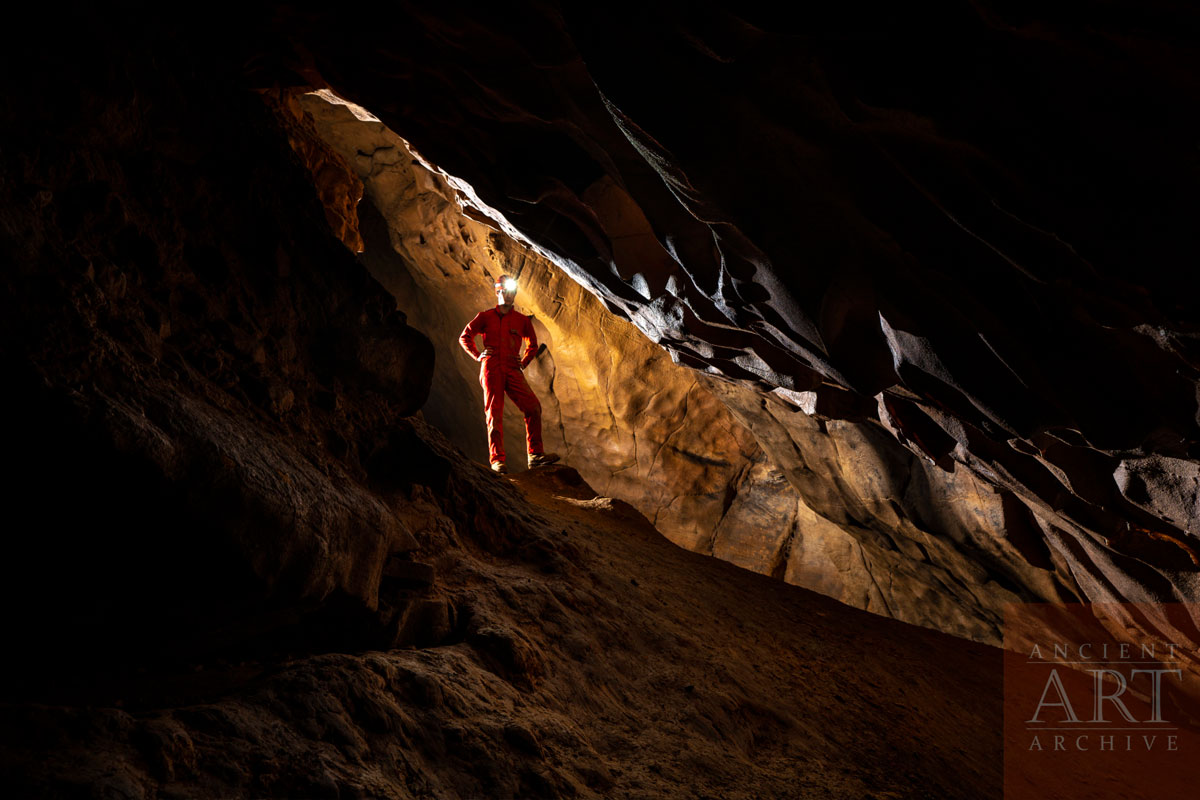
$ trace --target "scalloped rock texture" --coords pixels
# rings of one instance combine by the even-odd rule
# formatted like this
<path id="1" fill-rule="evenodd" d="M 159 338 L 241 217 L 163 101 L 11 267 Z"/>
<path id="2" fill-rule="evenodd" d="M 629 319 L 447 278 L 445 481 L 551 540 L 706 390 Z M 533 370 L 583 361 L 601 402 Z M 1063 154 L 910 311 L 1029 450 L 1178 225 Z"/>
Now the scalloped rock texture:
<path id="1" fill-rule="evenodd" d="M 299 100 L 315 118 L 318 132 L 355 167 L 374 208 L 362 211 L 371 245 L 362 260 L 407 312 L 410 322 L 434 340 L 440 366 L 423 415 L 473 458 L 487 461 L 478 364 L 460 349 L 457 336 L 476 312 L 494 305 L 493 282 L 503 272 L 518 276 L 522 286 L 516 306 L 531 316 L 544 350 L 524 373 L 544 405 L 544 433 L 547 449 L 560 452 L 599 492 L 632 502 L 672 539 L 690 547 L 723 516 L 728 485 L 762 453 L 752 438 L 690 372 L 672 365 L 667 354 L 626 321 L 615 316 L 553 264 L 497 229 L 463 214 L 455 189 L 440 175 L 422 166 L 400 138 L 359 109 L 310 95 Z M 520 413 L 508 401 L 505 420 L 506 446 L 514 469 L 523 469 L 524 428 Z"/>
<path id="2" fill-rule="evenodd" d="M 1003 535 L 937 528 L 906 510 L 888 547 L 871 519 L 858 519 L 854 538 L 953 573 L 940 550 L 967 549 L 987 576 L 1023 597 L 1081 596 L 1090 600 L 1196 600 L 1198 586 L 1192 473 L 1200 453 L 1195 242 L 1197 158 L 1190 126 L 1198 83 L 1194 55 L 1195 11 L 1180 5 L 1120 3 L 1056 12 L 975 4 L 914 11 L 863 1 L 830 9 L 738 13 L 730 7 L 528 5 L 522 12 L 407 8 L 392 21 L 363 32 L 336 13 L 290 16 L 281 25 L 307 52 L 306 70 L 379 116 L 437 165 L 463 179 L 573 277 L 688 366 L 814 411 L 818 420 L 867 426 L 866 440 L 886 433 L 915 455 L 882 444 L 893 492 L 907 483 L 900 462 L 938 465 L 937 492 L 980 506 L 948 512 L 958 528 L 1002 525 Z M 803 423 L 780 428 L 770 407 L 750 397 L 733 408 L 807 503 Z M 647 219 L 659 248 L 623 249 L 621 210 L 633 207 Z M 821 515 L 841 524 L 854 506 L 841 502 Z M 344 45 L 353 28 L 355 58 Z"/>
<path id="3" fill-rule="evenodd" d="M 302 96 L 298 101 L 314 118 L 316 132 L 345 158 L 365 184 L 371 205 L 362 211 L 371 245 L 362 260 L 408 312 L 411 324 L 432 336 L 441 366 L 423 416 L 479 460 L 486 459 L 476 365 L 457 346 L 457 334 L 474 310 L 492 303 L 491 285 L 500 273 L 519 274 L 523 288 L 517 305 L 532 315 L 546 350 L 526 373 L 546 408 L 547 447 L 560 451 L 601 492 L 631 502 L 675 543 L 819 591 L 855 606 L 960 635 L 998 643 L 1003 604 L 1017 599 L 1061 599 L 1076 591 L 1065 565 L 1056 576 L 1046 571 L 1047 561 L 1032 567 L 1006 539 L 1001 496 L 963 471 L 947 474 L 911 454 L 875 426 L 852 423 L 826 425 L 775 396 L 770 399 L 772 430 L 760 418 L 762 398 L 675 364 L 631 324 L 613 315 L 551 262 L 503 231 L 503 224 L 486 225 L 467 187 L 424 166 L 406 143 L 365 110 L 325 92 Z M 611 206 L 624 201 L 620 246 L 632 253 L 637 240 L 643 253 L 656 246 L 645 221 L 624 195 L 599 201 Z M 509 451 L 523 451 L 523 424 L 511 407 L 505 424 Z M 754 441 L 756 433 L 765 447 L 802 457 L 784 474 Z M 791 433 L 780 442 L 771 430 Z"/>
<path id="4" fill-rule="evenodd" d="M 326 220 L 334 233 L 353 253 L 363 253 L 364 245 L 359 227 L 357 208 L 363 196 L 363 184 L 347 164 L 345 159 L 314 131 L 312 116 L 306 113 L 298 95 L 293 91 L 274 89 L 263 93 L 264 99 L 283 124 L 290 146 L 300 157 L 311 174 L 314 186 L 325 210 Z"/>
<path id="5" fill-rule="evenodd" d="M 568 468 L 498 480 L 412 416 L 432 392 L 435 348 L 334 235 L 353 194 L 318 193 L 320 165 L 254 91 L 330 86 L 367 107 L 501 212 L 567 275 L 670 352 L 704 391 L 754 436 L 728 446 L 745 460 L 724 517 L 712 514 L 712 552 L 900 616 L 895 597 L 925 623 L 982 639 L 994 636 L 994 606 L 1006 596 L 1191 601 L 1196 596 L 1197 393 L 1194 130 L 1182 98 L 1196 97 L 1193 12 L 1155 4 L 998 13 L 985 4 L 902 12 L 874 3 L 739 17 L 715 7 L 528 5 L 520 9 L 396 6 L 364 23 L 360 9 L 247 8 L 237 24 L 198 16 L 189 27 L 84 8 L 32 26 L 56 34 L 0 49 L 11 82 L 0 110 L 0 361 L 10 413 L 8 528 L 0 771 L 18 795 L 221 796 L 752 794 L 995 796 L 999 713 L 994 650 L 882 618 L 669 546 L 622 501 L 596 495 Z M 785 518 L 792 536 L 747 520 Z M 1179 618 L 1179 644 L 1196 630 Z M 586 324 L 620 330 L 597 313 Z"/>
<path id="6" fill-rule="evenodd" d="M 0 669 L 0 787 L 13 797 L 447 797 L 783 796 L 796 792 L 851 799 L 916 785 L 929 797 L 997 796 L 999 784 L 999 653 L 994 649 L 864 612 L 673 546 L 627 503 L 598 495 L 568 466 L 500 479 L 414 416 L 433 383 L 434 349 L 330 229 L 309 166 L 292 148 L 293 130 L 222 68 L 222 55 L 195 43 L 95 21 L 71 62 L 38 46 L 20 55 L 34 82 L 14 84 L 0 113 L 0 275 L 0 359 L 10 412 L 9 524 L 1 599 L 7 655 Z M 923 735 L 895 737 L 896 724 Z"/>

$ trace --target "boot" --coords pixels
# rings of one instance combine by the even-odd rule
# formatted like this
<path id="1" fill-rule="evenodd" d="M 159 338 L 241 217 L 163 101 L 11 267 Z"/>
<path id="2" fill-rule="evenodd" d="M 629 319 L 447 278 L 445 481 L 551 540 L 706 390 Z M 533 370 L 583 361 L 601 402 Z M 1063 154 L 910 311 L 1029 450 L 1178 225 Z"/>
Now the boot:
<path id="1" fill-rule="evenodd" d="M 560 457 L 557 453 L 539 453 L 529 455 L 528 466 L 531 468 L 547 465 L 558 461 Z"/>
<path id="2" fill-rule="evenodd" d="M 500 474 L 507 474 L 507 469 L 505 463 L 501 461 L 493 462 L 490 465 L 493 472 Z"/>

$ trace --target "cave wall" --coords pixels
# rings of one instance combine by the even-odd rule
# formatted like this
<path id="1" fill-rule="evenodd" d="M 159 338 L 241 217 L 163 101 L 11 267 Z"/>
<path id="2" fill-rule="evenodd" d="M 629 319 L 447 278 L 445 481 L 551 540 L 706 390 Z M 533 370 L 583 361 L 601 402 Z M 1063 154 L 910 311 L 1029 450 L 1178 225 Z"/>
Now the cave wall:
<path id="1" fill-rule="evenodd" d="M 794 789 L 798 745 L 815 775 L 844 774 L 846 794 L 884 793 L 901 779 L 941 797 L 996 788 L 994 737 L 960 742 L 960 726 L 943 727 L 934 759 L 927 741 L 890 739 L 894 726 L 927 731 L 998 695 L 982 649 L 805 598 L 710 561 L 695 569 L 748 608 L 768 609 L 740 639 L 696 604 L 691 576 L 654 597 L 675 627 L 650 625 L 636 611 L 666 573 L 621 574 L 671 559 L 620 505 L 601 497 L 579 502 L 617 516 L 605 533 L 575 551 L 507 485 L 469 464 L 421 422 L 407 420 L 430 390 L 433 349 L 333 234 L 310 171 L 287 142 L 293 135 L 251 90 L 309 67 L 274 59 L 295 41 L 249 37 L 226 50 L 227 20 L 182 31 L 93 10 L 41 39 L 0 53 L 14 80 L 0 106 L 0 255 L 3 259 L 0 361 L 12 416 L 10 506 L 3 602 L 8 620 L 4 696 L 0 775 L 26 770 L 19 794 L 218 795 L 398 794 L 403 791 L 611 794 L 686 786 L 691 795 L 743 790 L 747 765 L 778 765 L 767 791 Z M 1042 535 L 1079 581 L 1086 596 L 1191 596 L 1196 588 L 1187 562 L 1193 456 L 1164 438 L 1116 460 L 1116 490 L 1144 514 L 1137 517 L 1104 482 L 1115 458 L 1068 437 L 999 444 L 932 399 L 938 383 L 876 399 L 876 421 L 848 425 L 867 399 L 820 383 L 809 392 L 713 382 L 707 389 L 744 418 L 797 492 L 805 483 L 794 444 L 821 431 L 858 444 L 889 464 L 880 481 L 901 475 L 879 433 L 889 427 L 951 476 L 970 466 L 960 492 L 994 512 L 976 477 L 999 487 L 1002 512 L 1033 515 L 1004 533 L 1032 564 Z M 448 556 L 436 565 L 477 613 L 448 654 L 330 655 L 293 663 L 239 698 L 168 710 L 120 709 L 130 695 L 97 693 L 83 684 L 124 671 L 142 687 L 147 655 L 181 654 L 186 672 L 233 642 L 256 642 L 325 610 L 346 651 L 378 646 L 356 623 L 380 618 L 387 569 L 415 554 Z M 858 696 L 824 695 L 781 716 L 776 709 L 827 681 L 863 679 L 871 686 Z M 618 531 L 638 530 L 643 548 L 608 573 L 601 548 Z M 658 731 L 666 703 L 692 709 L 665 740 L 628 740 L 630 708 L 637 731 Z M 444 598 L 429 598 L 435 642 L 461 619 Z M 778 477 L 758 462 L 751 486 L 733 501 L 748 504 Z M 1163 348 L 1186 348 L 1178 324 L 1155 329 Z M 917 684 L 888 684 L 895 663 L 916 664 Z M 1049 475 L 1029 488 L 1028 458 L 1041 459 Z M 643 676 L 647 651 L 663 666 L 635 685 L 618 679 Z M 577 261 L 560 256 L 563 270 L 595 287 Z M 632 291 L 656 293 L 648 276 L 628 273 Z M 980 713 L 968 729 L 995 732 L 995 716 Z M 1072 497 L 1085 496 L 1105 512 L 1085 517 Z M 1151 527 L 1105 529 L 1106 514 Z M 887 514 L 869 480 L 861 501 Z M 947 514 L 965 541 L 972 533 L 956 512 Z M 580 736 L 579 709 L 598 732 Z M 729 352 L 702 355 L 728 368 Z M 1163 361 L 1148 360 L 1147 379 L 1156 377 Z M 543 66 L 565 53 L 535 52 Z M 890 328 L 900 350 L 913 344 Z"/>
<path id="2" fill-rule="evenodd" d="M 753 438 L 706 389 L 692 371 L 674 365 L 666 352 L 647 340 L 631 323 L 608 312 L 600 302 L 550 261 L 485 218 L 474 219 L 463 211 L 460 195 L 446 175 L 422 164 L 404 141 L 363 110 L 327 96 L 311 94 L 300 98 L 320 133 L 355 169 L 372 207 L 362 211 L 368 247 L 361 259 L 408 313 L 409 321 L 433 339 L 439 365 L 429 402 L 420 413 L 472 456 L 485 463 L 487 454 L 478 365 L 459 348 L 458 335 L 474 314 L 495 304 L 492 284 L 504 272 L 520 278 L 517 308 L 531 316 L 544 349 L 524 374 L 542 401 L 545 446 L 560 453 L 599 492 L 631 502 L 674 541 L 690 549 L 711 548 L 712 536 L 729 509 L 729 497 L 751 464 L 765 459 Z M 524 469 L 524 424 L 518 411 L 507 401 L 505 420 L 506 445 L 511 469 Z M 795 502 L 791 492 L 782 493 L 779 503 Z"/>
<path id="3" fill-rule="evenodd" d="M 507 232 L 495 209 L 480 209 L 468 186 L 426 163 L 368 111 L 325 91 L 300 95 L 294 102 L 311 114 L 313 131 L 343 157 L 366 187 L 363 261 L 409 313 L 409 322 L 432 336 L 440 365 L 423 415 L 479 461 L 486 461 L 477 366 L 457 347 L 457 334 L 476 309 L 492 305 L 492 282 L 504 271 L 522 278 L 518 306 L 532 315 L 545 351 L 525 373 L 545 405 L 547 446 L 562 453 L 598 491 L 636 505 L 672 542 L 834 597 L 856 607 L 980 640 L 998 642 L 1004 603 L 1033 599 L 1058 600 L 1079 596 L 1068 570 L 1041 548 L 1033 565 L 1006 538 L 1014 524 L 999 492 L 960 468 L 948 473 L 900 446 L 878 422 L 830 420 L 796 394 L 768 396 L 678 365 L 630 323 L 612 313 L 551 261 Z M 668 258 L 628 196 L 609 183 L 588 190 L 621 226 L 612 234 L 626 254 L 643 262 Z M 523 453 L 523 424 L 509 403 L 505 444 L 511 453 Z M 314 169 L 315 181 L 332 171 L 321 162 Z"/>
<path id="4" fill-rule="evenodd" d="M 182 660 L 304 629 L 315 643 L 383 621 L 382 572 L 391 557 L 410 557 L 421 545 L 375 488 L 395 469 L 387 455 L 415 435 L 404 419 L 425 404 L 434 363 L 430 340 L 406 324 L 392 299 L 333 235 L 309 173 L 287 143 L 289 134 L 261 98 L 198 42 L 165 47 L 163 36 L 87 14 L 94 25 L 67 58 L 55 48 L 13 52 L 29 76 L 5 93 L 0 154 L 0 255 L 4 263 L 0 356 L 12 421 L 7 452 L 13 462 L 3 597 L 13 657 L 3 665 L 5 697 L 61 696 L 154 662 Z"/>
<path id="5" fill-rule="evenodd" d="M 917 456 L 938 465 L 952 494 L 964 469 L 998 496 L 1006 534 L 974 549 L 1008 561 L 1015 550 L 1027 564 L 992 576 L 1038 571 L 1043 596 L 1080 587 L 1087 600 L 1192 600 L 1197 583 L 1194 470 L 1198 452 L 1195 233 L 1197 160 L 1189 129 L 1195 91 L 1194 10 L 1185 5 L 1117 3 L 1049 8 L 949 2 L 904 12 L 874 1 L 832 8 L 736 9 L 717 4 L 526 5 L 522 11 L 402 8 L 392 23 L 362 32 L 336 13 L 288 18 L 278 27 L 305 47 L 295 80 L 332 88 L 369 108 L 434 163 L 464 180 L 569 274 L 686 365 L 779 395 L 835 421 L 872 421 Z M 618 244 L 619 220 L 600 198 L 611 184 L 634 201 L 669 259 L 632 256 Z M 761 441 L 776 427 L 766 409 L 750 407 L 742 419 Z M 785 442 L 771 455 L 803 495 Z M 340 43 L 356 29 L 354 58 Z M 997 517 L 992 499 L 980 502 L 983 516 Z"/>
<path id="6" fill-rule="evenodd" d="M 961 467 L 992 489 L 965 493 L 992 520 L 998 495 L 1007 539 L 971 549 L 1028 562 L 987 573 L 1035 597 L 1082 591 L 1088 599 L 1188 599 L 1194 595 L 1197 412 L 1194 271 L 1189 269 L 1196 165 L 1179 97 L 1192 97 L 1191 12 L 1171 5 L 1078 8 L 1069 13 L 955 4 L 902 16 L 874 2 L 825 11 L 746 11 L 650 4 L 605 12 L 537 3 L 518 16 L 495 9 L 425 9 L 403 4 L 373 27 L 338 9 L 249 13 L 223 53 L 204 50 L 204 25 L 183 36 L 178 73 L 195 77 L 199 65 L 252 87 L 329 85 L 369 107 L 435 163 L 465 180 L 564 272 L 684 364 L 814 412 L 818 422 L 866 423 L 939 467 L 952 494 Z M 107 109 L 71 85 L 74 71 L 48 56 L 34 63 L 62 99 L 40 128 L 52 132 L 97 116 L 113 127 L 123 171 L 140 160 L 118 132 L 124 120 L 168 110 L 136 102 L 111 66 L 88 78 L 126 92 Z M 797 432 L 779 437 L 771 398 L 731 405 L 799 495 L 815 496 L 794 467 Z M 177 140 L 183 121 L 153 117 L 163 158 L 194 169 L 191 191 L 204 198 L 208 152 Z M 14 201 L 46 210 L 58 195 L 31 187 L 88 183 L 38 173 L 28 157 L 12 162 Z M 237 377 L 249 399 L 286 416 L 310 391 L 254 383 L 250 368 Z M 70 63 L 121 64 L 116 52 L 85 41 Z M 654 234 L 627 242 L 621 234 L 631 202 Z M 129 19 L 93 20 L 116 38 L 174 28 L 123 29 Z M 14 129 L 15 154 L 54 144 Z M 36 263 L 27 234 L 11 244 L 13 262 Z M 155 260 L 132 233 L 115 242 L 143 260 Z M 220 259 L 199 255 L 198 271 L 221 279 Z M 5 111 L 14 122 L 31 99 L 13 94 Z M 869 523 L 847 527 L 859 543 L 876 541 Z M 357 443 L 329 435 L 336 452 L 353 452 Z M 379 348 L 348 343 L 360 360 Z M 337 408 L 335 391 L 312 394 Z"/>
<path id="7" fill-rule="evenodd" d="M 594 493 L 566 467 L 531 497 L 474 463 L 414 415 L 431 391 L 434 347 L 349 251 L 351 216 L 327 214 L 354 194 L 318 191 L 330 162 L 304 144 L 303 128 L 209 52 L 96 14 L 71 62 L 32 41 L 20 59 L 32 81 L 15 83 L 0 112 L 0 359 L 11 422 L 3 589 L 6 655 L 0 674 L 0 786 L 13 797 L 486 797 L 735 796 L 746 787 L 780 796 L 798 784 L 823 795 L 877 792 L 903 778 L 943 797 L 965 785 L 984 793 L 997 782 L 995 709 L 968 702 L 996 687 L 995 654 L 983 647 L 869 615 L 670 546 L 630 507 Z M 911 725 L 928 731 L 959 714 L 985 733 L 965 747 L 953 736 L 894 741 L 889 728 L 896 697 L 912 707 Z M 435 586 L 395 592 L 396 568 L 432 566 Z M 918 680 L 891 683 L 896 661 L 917 665 Z M 969 677 L 930 703 L 930 689 L 958 673 Z M 841 687 L 865 675 L 870 685 L 846 698 Z M 828 725 L 835 704 L 854 724 Z M 797 777 L 797 763 L 814 764 L 813 778 Z"/>

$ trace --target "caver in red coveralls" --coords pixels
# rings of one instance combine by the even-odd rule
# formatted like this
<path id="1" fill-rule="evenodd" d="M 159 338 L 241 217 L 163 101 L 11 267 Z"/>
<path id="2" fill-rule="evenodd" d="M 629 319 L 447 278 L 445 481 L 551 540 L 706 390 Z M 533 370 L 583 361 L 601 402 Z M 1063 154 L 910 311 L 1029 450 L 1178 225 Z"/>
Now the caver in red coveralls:
<path id="1" fill-rule="evenodd" d="M 512 398 L 524 416 L 530 465 L 535 465 L 540 458 L 558 457 L 543 453 L 541 430 L 541 403 L 525 381 L 522 371 L 532 360 L 538 349 L 537 337 L 530 318 L 512 308 L 512 300 L 515 296 L 515 282 L 503 276 L 496 284 L 498 305 L 480 313 L 467 324 L 458 340 L 466 352 L 481 363 L 480 382 L 483 388 L 486 420 L 489 440 L 489 454 L 494 470 L 505 461 L 502 420 L 505 393 Z M 477 350 L 474 340 L 475 335 L 483 335 L 484 347 L 482 354 Z"/>

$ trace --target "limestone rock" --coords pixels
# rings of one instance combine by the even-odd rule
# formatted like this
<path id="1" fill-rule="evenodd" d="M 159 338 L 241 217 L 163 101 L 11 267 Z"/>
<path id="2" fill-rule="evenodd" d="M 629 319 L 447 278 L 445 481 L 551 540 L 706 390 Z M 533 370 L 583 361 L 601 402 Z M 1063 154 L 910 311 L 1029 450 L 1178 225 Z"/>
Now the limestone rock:
<path id="1" fill-rule="evenodd" d="M 953 440 L 909 401 L 890 397 L 867 401 L 844 389 L 821 383 L 802 393 L 780 388 L 773 393 L 802 411 L 728 382 L 695 375 L 617 317 L 553 263 L 502 232 L 463 214 L 470 202 L 451 178 L 423 165 L 411 147 L 369 113 L 325 91 L 301 98 L 320 135 L 357 167 L 380 218 L 364 205 L 365 261 L 418 327 L 430 333 L 445 368 L 434 376 L 433 403 L 422 413 L 468 452 L 485 461 L 476 367 L 457 346 L 457 334 L 476 309 L 490 305 L 493 277 L 504 272 L 520 276 L 518 307 L 531 313 L 545 349 L 524 373 L 543 402 L 546 442 L 602 491 L 632 503 L 676 544 L 820 591 L 877 613 L 987 641 L 998 641 L 1002 605 L 1017 599 L 1053 600 L 1079 593 L 1068 572 L 1054 573 L 1047 561 L 1033 566 L 1008 543 L 1001 494 L 980 485 L 948 456 Z M 649 247 L 647 221 L 616 186 L 593 190 L 624 247 Z M 506 417 L 506 450 L 520 454 L 524 444 L 521 417 L 510 408 Z M 921 458 L 881 432 L 876 407 Z"/>
<path id="2" fill-rule="evenodd" d="M 4 665 L 12 684 L 56 695 L 153 664 L 300 635 L 325 643 L 383 626 L 378 587 L 387 558 L 422 546 L 374 484 L 400 490 L 405 474 L 438 472 L 422 449 L 407 450 L 399 471 L 378 455 L 412 427 L 406 419 L 427 396 L 433 355 L 428 341 L 393 312 L 394 304 L 330 232 L 310 176 L 290 150 L 286 131 L 257 95 L 235 92 L 182 66 L 183 54 L 159 54 L 176 68 L 157 71 L 121 48 L 123 39 L 87 38 L 100 63 L 124 64 L 132 76 L 77 71 L 72 63 L 49 60 L 37 69 L 42 87 L 24 85 L 3 110 L 5 141 L 0 166 L 0 225 L 7 269 L 0 280 L 3 326 L 0 348 L 8 403 L 19 421 L 9 438 L 9 456 L 21 466 L 12 480 L 13 515 L 30 526 L 12 540 L 2 600 L 12 610 L 39 596 L 40 612 L 16 617 L 10 626 L 11 645 L 27 654 Z M 78 137 L 65 151 L 57 138 L 22 138 L 32 127 Z M 44 204 L 31 206 L 22 199 L 28 185 L 42 186 Z"/>
<path id="3" fill-rule="evenodd" d="M 921 574 L 923 538 L 897 532 L 911 523 L 959 552 L 928 555 L 967 583 L 949 593 L 991 607 L 1009 592 L 1020 597 L 1101 599 L 1148 583 L 1195 601 L 1194 511 L 1169 478 L 1127 497 L 1112 476 L 1122 461 L 1200 458 L 1197 410 L 1196 285 L 1189 220 L 1198 216 L 1194 151 L 1189 124 L 1153 109 L 1177 107 L 1196 80 L 1196 66 L 1173 41 L 1195 22 L 1193 11 L 1169 6 L 1148 15 L 1137 3 L 1121 2 L 1101 16 L 1020 11 L 979 2 L 949 17 L 933 10 L 897 17 L 884 4 L 868 0 L 842 9 L 751 14 L 717 4 L 684 17 L 650 7 L 534 6 L 504 20 L 451 9 L 421 12 L 355 40 L 354 48 L 388 54 L 373 62 L 348 57 L 338 13 L 294 21 L 288 35 L 303 42 L 317 72 L 473 190 L 490 207 L 614 313 L 627 318 L 683 365 L 760 393 L 735 413 L 803 498 L 826 495 L 819 512 L 861 540 L 888 541 Z M 820 441 L 802 424 L 783 437 L 761 396 L 778 390 L 817 417 L 870 428 L 837 454 L 871 469 L 860 475 L 813 467 L 786 440 Z M 1007 496 L 1024 505 L 1040 546 L 1014 549 L 999 512 Z M 906 473 L 939 504 L 967 503 L 933 522 L 904 499 Z M 677 524 L 702 529 L 714 518 L 689 499 L 679 501 Z M 935 477 L 879 436 L 896 437 L 948 477 Z M 1105 555 L 1092 559 L 1052 530 L 1076 532 Z M 820 473 L 839 476 L 845 490 L 817 490 Z M 959 469 L 991 488 L 964 491 Z M 991 576 L 979 599 L 971 580 Z"/>
<path id="4" fill-rule="evenodd" d="M 1114 474 L 1118 488 L 1129 500 L 1163 520 L 1194 535 L 1200 534 L 1200 463 L 1162 456 L 1152 456 L 1147 458 L 1122 460 Z"/>
<path id="5" fill-rule="evenodd" d="M 357 207 L 363 195 L 363 184 L 350 169 L 342 158 L 315 133 L 310 119 L 301 108 L 298 90 L 277 90 L 263 93 L 264 98 L 280 119 L 284 121 L 289 143 L 311 173 L 313 182 L 325 211 L 326 220 L 334 234 L 354 253 L 363 252 L 363 244 L 359 229 Z"/>
<path id="6" fill-rule="evenodd" d="M 431 335 L 442 368 L 433 375 L 432 401 L 422 414 L 476 459 L 486 460 L 479 367 L 462 352 L 456 337 L 476 312 L 495 304 L 491 287 L 497 275 L 506 272 L 520 278 L 517 308 L 531 315 L 543 349 L 524 374 L 542 401 L 546 449 L 558 451 L 600 490 L 634 504 L 670 538 L 685 547 L 697 547 L 721 521 L 732 484 L 758 451 L 751 437 L 705 389 L 629 323 L 610 314 L 596 298 L 540 254 L 488 224 L 463 214 L 468 202 L 448 177 L 423 165 L 409 145 L 365 111 L 325 91 L 300 98 L 320 134 L 357 169 L 379 218 L 364 208 L 365 263 L 407 312 L 408 322 Z M 600 201 L 611 207 L 626 248 L 653 236 L 634 208 L 621 209 L 618 189 L 610 186 Z M 523 421 L 511 402 L 506 404 L 505 429 L 510 469 L 523 467 L 524 437 Z"/>

